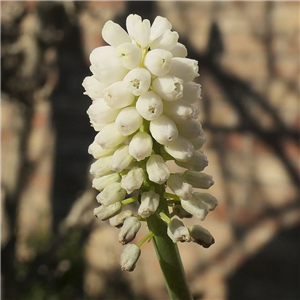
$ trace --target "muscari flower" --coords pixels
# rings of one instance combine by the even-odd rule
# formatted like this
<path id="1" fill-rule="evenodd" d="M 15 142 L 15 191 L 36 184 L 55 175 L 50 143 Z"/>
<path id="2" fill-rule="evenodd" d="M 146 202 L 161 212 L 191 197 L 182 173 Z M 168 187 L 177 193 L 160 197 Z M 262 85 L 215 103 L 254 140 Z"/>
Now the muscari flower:
<path id="1" fill-rule="evenodd" d="M 131 244 L 141 227 L 141 223 L 154 214 L 159 215 L 167 224 L 167 233 L 174 243 L 193 241 L 207 248 L 215 241 L 210 233 L 198 224 L 188 229 L 180 219 L 193 216 L 201 220 L 218 205 L 215 197 L 205 192 L 200 192 L 195 189 L 207 189 L 214 183 L 212 177 L 202 172 L 208 164 L 207 158 L 202 149 L 205 139 L 201 124 L 197 120 L 199 113 L 197 103 L 201 98 L 201 86 L 193 81 L 198 75 L 198 62 L 187 57 L 187 48 L 178 41 L 179 36 L 167 19 L 159 16 L 150 24 L 149 20 L 142 20 L 140 16 L 131 14 L 126 21 L 126 30 L 112 21 L 106 22 L 102 30 L 102 36 L 108 45 L 94 49 L 90 55 L 92 75 L 85 78 L 82 84 L 86 93 L 93 101 L 87 112 L 89 116 L 91 125 L 97 133 L 88 151 L 96 161 L 91 165 L 90 172 L 94 177 L 92 186 L 100 192 L 97 197 L 100 206 L 94 209 L 94 215 L 103 221 L 108 219 L 111 225 L 120 229 L 119 242 L 126 245 L 120 259 L 121 270 L 132 271 L 140 255 L 140 244 Z M 178 173 L 172 173 L 167 165 L 167 160 L 172 160 L 184 170 Z M 161 201 L 167 201 L 169 210 L 166 216 L 159 209 Z M 153 191 L 159 184 L 165 192 L 168 187 L 173 193 L 159 194 Z M 123 208 L 132 202 L 138 202 L 137 212 Z"/>

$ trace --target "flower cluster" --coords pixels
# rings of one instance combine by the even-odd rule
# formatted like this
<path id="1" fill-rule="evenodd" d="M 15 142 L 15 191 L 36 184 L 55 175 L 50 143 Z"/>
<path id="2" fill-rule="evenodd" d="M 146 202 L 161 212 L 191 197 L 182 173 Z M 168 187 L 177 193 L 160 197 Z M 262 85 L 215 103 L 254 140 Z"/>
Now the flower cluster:
<path id="1" fill-rule="evenodd" d="M 201 149 L 205 141 L 201 125 L 197 120 L 199 113 L 197 103 L 200 98 L 200 85 L 192 81 L 198 76 L 198 64 L 196 60 L 187 58 L 187 48 L 178 41 L 178 33 L 171 30 L 173 25 L 165 18 L 157 16 L 151 27 L 149 20 L 142 20 L 140 16 L 131 14 L 126 21 L 127 32 L 117 24 L 111 21 L 106 22 L 101 34 L 108 45 L 94 49 L 90 55 L 90 69 L 93 75 L 85 78 L 83 84 L 87 95 L 94 101 L 87 111 L 92 126 L 98 132 L 88 151 L 97 160 L 91 165 L 90 172 L 94 177 L 92 186 L 100 192 L 96 199 L 101 205 L 94 210 L 94 215 L 103 220 L 109 219 L 110 224 L 119 228 L 119 242 L 126 245 L 121 256 L 120 264 L 123 270 L 133 270 L 140 253 L 141 242 L 136 244 L 130 243 L 135 237 L 141 226 L 141 221 L 146 221 L 149 216 L 156 214 L 168 224 L 167 233 L 174 243 L 193 241 L 207 248 L 215 241 L 208 231 L 199 225 L 187 229 L 180 219 L 193 215 L 203 221 L 207 214 L 217 206 L 217 200 L 211 195 L 193 189 L 207 189 L 214 183 L 212 177 L 201 171 L 208 165 L 207 158 Z M 167 163 L 171 159 L 185 171 L 179 173 L 171 173 Z M 139 203 L 137 213 L 123 207 L 133 202 Z M 162 201 L 167 201 L 169 212 L 162 212 L 159 208 Z M 159 194 L 155 188 L 159 185 L 164 187 L 164 194 Z M 151 231 L 143 241 L 152 237 Z"/>

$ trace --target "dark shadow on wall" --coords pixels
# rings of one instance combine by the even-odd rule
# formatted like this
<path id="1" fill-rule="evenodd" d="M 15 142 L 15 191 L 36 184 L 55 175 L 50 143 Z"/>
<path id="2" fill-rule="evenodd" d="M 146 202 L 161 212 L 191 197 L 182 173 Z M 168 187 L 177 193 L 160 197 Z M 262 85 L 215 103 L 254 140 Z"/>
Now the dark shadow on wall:
<path id="1" fill-rule="evenodd" d="M 245 262 L 228 280 L 228 300 L 295 300 L 300 299 L 300 288 L 299 284 L 300 276 L 300 259 L 299 255 L 300 251 L 300 226 L 288 230 L 282 231 L 257 254 Z"/>

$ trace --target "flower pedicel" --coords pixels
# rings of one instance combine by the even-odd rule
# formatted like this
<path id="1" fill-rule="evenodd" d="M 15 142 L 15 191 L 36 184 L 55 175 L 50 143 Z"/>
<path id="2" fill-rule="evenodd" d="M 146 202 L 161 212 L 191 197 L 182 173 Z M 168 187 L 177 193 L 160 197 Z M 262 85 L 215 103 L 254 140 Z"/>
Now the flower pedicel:
<path id="1" fill-rule="evenodd" d="M 202 221 L 217 204 L 217 200 L 210 194 L 194 190 L 194 188 L 208 189 L 214 183 L 212 177 L 202 172 L 208 163 L 207 158 L 201 149 L 205 141 L 201 124 L 196 120 L 199 114 L 197 103 L 200 99 L 201 86 L 193 81 L 198 75 L 198 64 L 196 60 L 187 58 L 187 48 L 178 41 L 178 33 L 171 30 L 172 24 L 165 18 L 157 16 L 151 27 L 149 20 L 142 20 L 140 16 L 131 14 L 126 21 L 127 32 L 117 24 L 111 21 L 106 22 L 102 31 L 102 37 L 109 45 L 94 49 L 90 55 L 90 69 L 93 75 L 85 78 L 83 84 L 87 95 L 94 101 L 87 111 L 92 127 L 98 132 L 93 143 L 89 147 L 88 151 L 96 160 L 92 165 L 90 171 L 94 176 L 93 187 L 99 191 L 97 200 L 101 205 L 94 210 L 94 215 L 102 220 L 109 220 L 111 225 L 120 228 L 119 242 L 125 245 L 120 261 L 122 270 L 132 271 L 141 253 L 141 247 L 144 242 L 155 237 L 155 232 L 151 230 L 151 222 L 163 221 L 165 225 L 164 230 L 171 242 L 195 242 L 207 248 L 215 242 L 212 235 L 200 225 L 195 225 L 189 230 L 180 219 L 193 215 Z M 139 243 L 132 243 L 143 222 L 148 222 L 149 232 Z M 184 169 L 181 173 L 172 173 L 166 163 L 171 160 Z M 132 212 L 127 205 L 133 202 L 138 203 L 139 207 L 136 213 Z M 174 193 L 166 192 L 167 187 Z"/>

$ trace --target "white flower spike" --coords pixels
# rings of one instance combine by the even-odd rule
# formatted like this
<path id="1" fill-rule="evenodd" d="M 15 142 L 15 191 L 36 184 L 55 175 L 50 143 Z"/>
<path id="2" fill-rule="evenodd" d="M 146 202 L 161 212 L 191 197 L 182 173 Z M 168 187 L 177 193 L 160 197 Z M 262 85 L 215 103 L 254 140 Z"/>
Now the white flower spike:
<path id="1" fill-rule="evenodd" d="M 157 16 L 151 26 L 150 21 L 132 13 L 126 19 L 126 30 L 112 21 L 108 21 L 103 25 L 102 36 L 108 45 L 94 49 L 90 54 L 91 70 L 92 74 L 83 80 L 84 94 L 88 95 L 93 101 L 87 112 L 92 126 L 96 132 L 95 138 L 87 150 L 95 159 L 90 168 L 90 172 L 93 177 L 92 186 L 100 192 L 96 198 L 100 206 L 94 209 L 94 215 L 101 220 L 109 219 L 110 225 L 119 228 L 119 242 L 125 246 L 120 259 L 121 270 L 133 271 L 141 252 L 140 248 L 144 242 L 157 236 L 150 229 L 165 225 L 162 229 L 169 243 L 188 242 L 192 241 L 205 247 L 211 246 L 214 242 L 212 235 L 199 224 L 188 229 L 180 219 L 195 217 L 199 220 L 204 220 L 207 214 L 215 209 L 218 203 L 216 198 L 209 193 L 197 191 L 195 189 L 209 189 L 214 183 L 212 176 L 202 172 L 209 162 L 202 149 L 205 142 L 205 136 L 201 125 L 197 120 L 200 112 L 201 88 L 200 84 L 192 81 L 198 76 L 198 61 L 187 57 L 188 52 L 185 46 L 179 42 L 179 34 L 172 29 L 172 25 L 165 17 Z M 147 222 L 149 233 L 138 242 L 130 244 L 135 238 L 143 222 Z M 180 167 L 177 173 L 170 172 L 168 161 L 172 161 Z M 134 210 L 127 205 L 134 202 L 138 206 Z M 160 247 L 158 242 L 154 247 Z"/>

